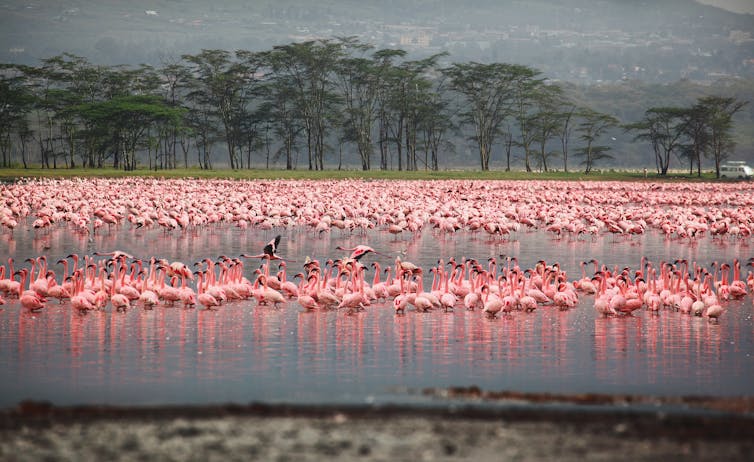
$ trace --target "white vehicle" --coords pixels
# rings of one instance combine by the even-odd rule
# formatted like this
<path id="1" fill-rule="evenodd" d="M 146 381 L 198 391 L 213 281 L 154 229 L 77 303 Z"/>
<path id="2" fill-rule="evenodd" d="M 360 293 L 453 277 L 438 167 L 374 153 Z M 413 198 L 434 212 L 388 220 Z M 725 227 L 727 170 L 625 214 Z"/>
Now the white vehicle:
<path id="1" fill-rule="evenodd" d="M 750 179 L 754 176 L 754 170 L 743 161 L 729 161 L 721 165 L 720 170 L 720 178 L 727 178 Z"/>

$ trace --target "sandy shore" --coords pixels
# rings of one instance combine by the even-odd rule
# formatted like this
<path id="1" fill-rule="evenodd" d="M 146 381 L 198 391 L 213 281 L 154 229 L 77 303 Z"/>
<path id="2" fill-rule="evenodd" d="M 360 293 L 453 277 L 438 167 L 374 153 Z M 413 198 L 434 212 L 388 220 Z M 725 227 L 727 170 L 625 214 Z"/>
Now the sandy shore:
<path id="1" fill-rule="evenodd" d="M 136 408 L 58 408 L 43 404 L 25 403 L 17 407 L 0 412 L 0 461 L 72 460 L 177 460 L 351 461 L 379 461 L 472 460 L 476 461 L 531 460 L 585 461 L 592 460 L 729 460 L 750 460 L 754 450 L 754 419 L 749 415 L 719 414 L 668 414 L 611 409 L 582 411 L 551 410 L 536 408 L 485 410 L 460 408 L 433 409 L 380 407 L 232 406 Z"/>

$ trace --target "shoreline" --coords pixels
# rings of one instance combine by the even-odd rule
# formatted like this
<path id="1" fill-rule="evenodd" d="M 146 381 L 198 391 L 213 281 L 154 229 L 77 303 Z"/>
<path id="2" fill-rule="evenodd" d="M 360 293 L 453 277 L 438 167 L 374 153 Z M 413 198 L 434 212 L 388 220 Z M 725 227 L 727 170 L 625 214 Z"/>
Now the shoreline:
<path id="1" fill-rule="evenodd" d="M 61 407 L 39 402 L 24 402 L 13 408 L 0 411 L 0 460 L 343 460 L 574 460 L 682 460 L 690 457 L 694 460 L 747 460 L 754 449 L 754 418 L 751 414 L 709 413 L 672 413 L 609 406 L 592 409 L 557 409 L 534 406 L 511 407 L 455 406 L 346 405 L 230 404 L 203 406 L 79 406 Z"/>

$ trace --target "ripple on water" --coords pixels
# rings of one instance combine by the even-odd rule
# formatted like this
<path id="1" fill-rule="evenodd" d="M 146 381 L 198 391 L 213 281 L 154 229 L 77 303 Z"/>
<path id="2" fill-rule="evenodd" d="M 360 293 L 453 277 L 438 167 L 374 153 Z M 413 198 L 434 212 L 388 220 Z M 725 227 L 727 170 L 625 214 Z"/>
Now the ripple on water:
<path id="1" fill-rule="evenodd" d="M 210 403 L 232 401 L 352 402 L 417 399 L 393 390 L 476 385 L 484 389 L 564 393 L 569 392 L 732 395 L 749 393 L 754 374 L 751 359 L 754 348 L 751 297 L 729 304 L 718 324 L 666 310 L 656 315 L 643 311 L 626 318 L 601 318 L 593 311 L 591 297 L 583 297 L 578 307 L 567 312 L 545 307 L 488 320 L 479 312 L 464 311 L 394 314 L 391 304 L 374 304 L 368 310 L 351 315 L 334 311 L 305 312 L 294 301 L 277 309 L 246 302 L 231 303 L 216 311 L 160 306 L 149 312 L 135 307 L 124 313 L 95 312 L 82 316 L 52 301 L 43 312 L 33 314 L 20 310 L 17 301 L 8 301 L 0 315 L 0 405 L 7 406 L 27 398 L 48 400 L 61 404 L 86 403 L 150 404 L 155 403 Z M 465 232 L 438 236 L 427 230 L 415 237 L 396 238 L 374 231 L 353 235 L 336 231 L 318 236 L 304 230 L 285 230 L 279 253 L 299 261 L 290 265 L 294 270 L 307 256 L 320 259 L 342 256 L 334 247 L 366 243 L 387 254 L 398 255 L 428 269 L 441 258 L 517 256 L 522 267 L 532 266 L 539 259 L 560 263 L 574 280 L 580 275 L 579 262 L 595 257 L 610 266 L 637 268 L 642 254 L 656 263 L 684 258 L 706 264 L 714 260 L 727 261 L 751 253 L 745 242 L 721 244 L 707 239 L 692 245 L 666 240 L 651 232 L 628 241 L 606 237 L 601 241 L 557 239 L 543 232 L 515 232 L 508 241 Z M 278 233 L 219 227 L 200 233 L 175 233 L 167 237 L 160 231 L 126 229 L 85 238 L 56 227 L 43 236 L 18 231 L 12 241 L 0 239 L 0 255 L 13 255 L 18 261 L 43 254 L 52 262 L 71 253 L 90 254 L 97 250 L 119 249 L 143 257 L 154 256 L 191 263 L 202 258 L 256 251 Z M 384 266 L 392 262 L 387 257 L 367 256 L 365 262 L 380 261 Z M 247 261 L 246 275 L 250 278 L 256 262 Z M 429 287 L 431 274 L 427 272 L 424 286 Z"/>

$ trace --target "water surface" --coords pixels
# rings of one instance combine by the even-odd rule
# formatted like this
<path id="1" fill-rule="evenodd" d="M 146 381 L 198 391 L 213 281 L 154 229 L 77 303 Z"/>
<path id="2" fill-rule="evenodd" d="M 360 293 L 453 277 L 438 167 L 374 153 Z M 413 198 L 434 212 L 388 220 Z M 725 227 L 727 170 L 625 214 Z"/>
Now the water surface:
<path id="1" fill-rule="evenodd" d="M 133 308 L 122 314 L 108 310 L 81 315 L 53 300 L 43 312 L 28 313 L 13 299 L 0 310 L 0 406 L 10 406 L 24 399 L 48 400 L 58 404 L 143 404 L 249 402 L 253 401 L 312 403 L 407 402 L 422 399 L 413 391 L 428 387 L 476 385 L 484 389 L 562 393 L 579 392 L 728 396 L 750 394 L 754 376 L 754 324 L 751 297 L 729 304 L 718 324 L 667 310 L 654 315 L 642 310 L 631 317 L 603 318 L 592 309 L 592 297 L 582 296 L 580 306 L 567 312 L 541 306 L 537 311 L 487 320 L 480 312 L 466 311 L 394 314 L 391 304 L 374 304 L 363 312 L 325 311 L 305 312 L 295 301 L 276 309 L 250 301 L 227 304 L 217 311 L 178 307 Z M 538 259 L 561 263 L 572 280 L 580 276 L 579 262 L 593 257 L 611 266 L 638 268 L 641 255 L 656 263 L 683 258 L 702 263 L 748 258 L 752 250 L 744 243 L 703 240 L 696 242 L 669 240 L 652 233 L 629 240 L 607 236 L 598 241 L 558 239 L 542 231 L 513 233 L 510 240 L 463 232 L 443 236 L 426 229 L 418 237 L 394 237 L 381 232 L 316 234 L 302 229 L 284 231 L 279 253 L 298 261 L 290 264 L 289 274 L 295 273 L 306 256 L 321 259 L 345 256 L 334 246 L 364 244 L 428 268 L 441 258 L 517 256 L 522 267 L 533 266 Z M 256 252 L 279 231 L 255 231 L 226 226 L 166 235 L 162 231 L 124 228 L 88 238 L 61 227 L 44 234 L 24 230 L 0 237 L 0 255 L 14 256 L 17 261 L 46 254 L 52 262 L 73 252 L 83 254 L 118 249 L 146 258 L 154 256 L 191 263 L 206 257 Z M 369 255 L 364 262 L 392 263 L 389 258 Z M 248 260 L 247 278 L 257 263 Z"/>

